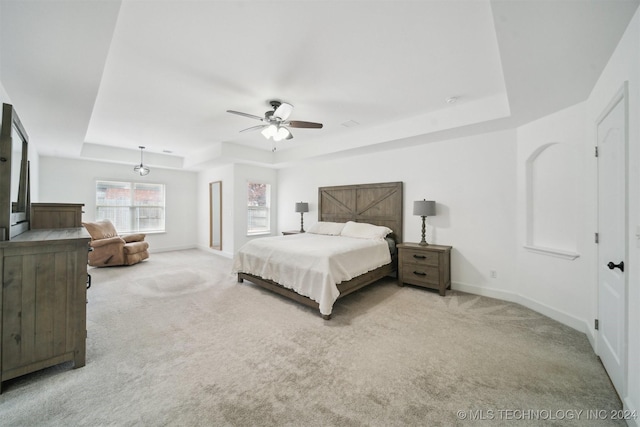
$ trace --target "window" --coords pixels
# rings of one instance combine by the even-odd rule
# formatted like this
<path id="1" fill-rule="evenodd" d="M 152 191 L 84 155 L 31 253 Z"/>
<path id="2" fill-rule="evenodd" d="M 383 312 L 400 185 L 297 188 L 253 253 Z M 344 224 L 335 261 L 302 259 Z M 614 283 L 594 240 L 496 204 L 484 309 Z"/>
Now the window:
<path id="1" fill-rule="evenodd" d="M 108 219 L 112 221 L 119 233 L 146 232 L 158 232 L 165 231 L 165 186 L 161 184 L 105 181 L 96 181 L 96 219 Z"/>
<path id="2" fill-rule="evenodd" d="M 247 221 L 247 234 L 265 234 L 270 233 L 270 184 L 256 183 L 248 182 L 247 212 L 248 216 Z"/>

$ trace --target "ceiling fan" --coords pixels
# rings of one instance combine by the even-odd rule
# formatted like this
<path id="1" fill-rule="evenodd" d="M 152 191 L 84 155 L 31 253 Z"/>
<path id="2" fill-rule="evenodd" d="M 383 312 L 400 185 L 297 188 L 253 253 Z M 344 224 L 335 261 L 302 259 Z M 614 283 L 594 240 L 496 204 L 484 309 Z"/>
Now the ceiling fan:
<path id="1" fill-rule="evenodd" d="M 262 129 L 262 133 L 265 138 L 275 141 L 288 140 L 294 138 L 288 127 L 295 128 L 310 128 L 319 129 L 324 126 L 320 123 L 288 120 L 293 110 L 293 105 L 279 101 L 273 100 L 268 102 L 273 109 L 264 113 L 266 114 L 262 117 L 246 113 L 232 110 L 227 110 L 227 112 L 254 119 L 261 121 L 264 124 L 256 125 L 240 131 L 243 132 Z M 275 151 L 275 144 L 272 150 Z"/>

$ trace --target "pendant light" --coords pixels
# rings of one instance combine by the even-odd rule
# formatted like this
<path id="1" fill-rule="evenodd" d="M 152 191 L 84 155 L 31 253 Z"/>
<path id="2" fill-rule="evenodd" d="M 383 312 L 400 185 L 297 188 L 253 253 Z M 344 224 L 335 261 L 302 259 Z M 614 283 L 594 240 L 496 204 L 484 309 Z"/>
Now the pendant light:
<path id="1" fill-rule="evenodd" d="M 146 148 L 143 146 L 139 146 L 139 147 L 141 151 L 141 157 L 140 164 L 135 166 L 133 171 L 137 173 L 141 176 L 145 176 L 147 175 L 151 172 L 150 171 L 149 167 L 143 165 L 143 150 Z"/>

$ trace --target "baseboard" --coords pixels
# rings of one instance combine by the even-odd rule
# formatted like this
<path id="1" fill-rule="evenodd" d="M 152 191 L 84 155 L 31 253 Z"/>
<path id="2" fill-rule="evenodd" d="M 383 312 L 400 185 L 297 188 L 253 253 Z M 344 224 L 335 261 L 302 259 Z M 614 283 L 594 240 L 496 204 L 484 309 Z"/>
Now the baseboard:
<path id="1" fill-rule="evenodd" d="M 153 247 L 153 249 L 150 245 L 149 250 L 150 254 L 155 253 L 167 252 L 191 249 L 195 249 L 197 245 L 184 245 L 186 246 L 165 247 L 159 248 Z"/>
<path id="2" fill-rule="evenodd" d="M 452 282 L 452 289 L 483 296 L 504 300 L 520 304 L 561 323 L 586 334 L 593 348 L 595 348 L 595 340 L 592 329 L 586 320 L 575 317 L 569 314 L 534 300 L 512 292 L 456 282 Z"/>
<path id="3" fill-rule="evenodd" d="M 590 323 L 585 320 L 584 323 L 584 331 L 583 331 L 587 337 L 589 341 L 591 346 L 596 353 L 597 355 L 596 348 L 596 332 L 594 328 L 593 329 L 593 324 Z"/>
<path id="4" fill-rule="evenodd" d="M 233 259 L 233 254 L 231 253 L 213 249 L 207 246 L 198 244 L 197 248 L 214 254 L 222 256 L 226 258 Z"/>
<path id="5" fill-rule="evenodd" d="M 233 253 L 224 252 L 219 250 L 215 250 L 203 245 L 197 244 L 195 245 L 190 245 L 170 247 L 158 248 L 149 248 L 150 254 L 157 253 L 175 251 L 193 249 L 200 249 L 218 255 L 231 259 L 233 259 Z"/>
<path id="6" fill-rule="evenodd" d="M 628 427 L 640 427 L 640 409 L 636 406 L 631 401 L 627 396 L 623 401 L 623 411 L 629 414 L 636 414 L 635 418 L 630 417 L 626 420 Z"/>

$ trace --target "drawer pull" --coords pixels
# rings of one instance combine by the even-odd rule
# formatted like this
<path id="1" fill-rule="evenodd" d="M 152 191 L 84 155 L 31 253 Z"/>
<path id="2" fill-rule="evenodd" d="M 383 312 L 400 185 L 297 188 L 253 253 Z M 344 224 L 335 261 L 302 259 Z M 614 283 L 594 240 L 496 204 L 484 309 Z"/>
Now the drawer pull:
<path id="1" fill-rule="evenodd" d="M 426 259 L 426 256 L 422 255 L 418 255 L 414 254 L 413 257 L 417 259 Z"/>
<path id="2" fill-rule="evenodd" d="M 426 276 L 426 273 L 417 271 L 412 272 L 416 275 L 422 276 Z"/>

